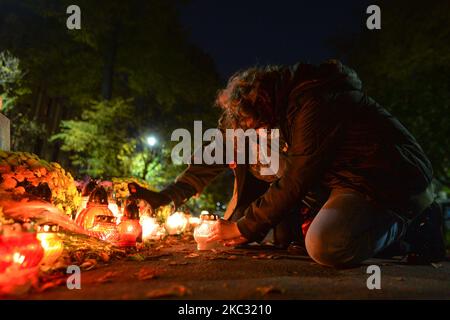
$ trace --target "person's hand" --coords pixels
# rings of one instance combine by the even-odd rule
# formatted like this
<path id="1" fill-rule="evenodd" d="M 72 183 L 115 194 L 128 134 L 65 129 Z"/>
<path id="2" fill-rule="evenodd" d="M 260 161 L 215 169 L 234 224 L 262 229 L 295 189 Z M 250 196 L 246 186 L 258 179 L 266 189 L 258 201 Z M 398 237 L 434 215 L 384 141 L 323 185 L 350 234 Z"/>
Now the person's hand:
<path id="1" fill-rule="evenodd" d="M 146 201 L 152 208 L 154 210 L 163 205 L 168 205 L 171 201 L 171 199 L 165 195 L 159 192 L 155 192 L 144 188 L 140 186 L 136 183 L 128 183 L 128 187 L 130 194 L 130 199 L 141 199 Z"/>
<path id="2" fill-rule="evenodd" d="M 237 226 L 237 223 L 221 219 L 215 223 L 209 236 L 206 242 L 211 242 L 218 241 L 222 242 L 226 245 L 235 245 L 243 243 L 248 241 L 242 235 Z"/>
<path id="3" fill-rule="evenodd" d="M 231 247 L 246 243 L 249 241 L 245 238 L 246 237 L 241 236 L 224 242 L 223 241 L 223 245 L 227 246 L 231 246 Z"/>

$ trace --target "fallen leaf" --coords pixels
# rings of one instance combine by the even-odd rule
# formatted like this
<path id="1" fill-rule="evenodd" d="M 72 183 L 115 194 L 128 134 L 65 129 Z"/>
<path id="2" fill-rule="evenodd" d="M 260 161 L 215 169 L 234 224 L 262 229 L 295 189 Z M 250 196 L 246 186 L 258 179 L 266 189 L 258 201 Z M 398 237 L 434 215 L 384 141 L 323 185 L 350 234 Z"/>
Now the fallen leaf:
<path id="1" fill-rule="evenodd" d="M 98 283 L 104 283 L 112 281 L 114 277 L 115 277 L 119 274 L 116 272 L 109 271 L 95 281 Z"/>
<path id="2" fill-rule="evenodd" d="M 138 254 L 133 254 L 128 256 L 127 258 L 128 260 L 137 261 L 142 262 L 140 261 L 145 261 L 145 256 L 141 254 L 137 253 Z"/>
<path id="3" fill-rule="evenodd" d="M 232 256 L 228 256 L 227 259 L 228 260 L 236 260 L 237 258 L 237 256 L 235 255 L 230 255 Z"/>
<path id="4" fill-rule="evenodd" d="M 253 255 L 252 257 L 253 259 L 257 259 L 262 260 L 260 259 L 265 259 L 268 257 L 265 255 Z"/>
<path id="5" fill-rule="evenodd" d="M 171 266 L 187 265 L 189 263 L 187 262 L 177 262 L 173 261 L 168 264 Z"/>
<path id="6" fill-rule="evenodd" d="M 40 287 L 36 288 L 37 293 L 41 293 L 51 288 L 53 288 L 61 285 L 67 281 L 63 278 L 61 278 L 49 282 L 43 283 Z"/>
<path id="7" fill-rule="evenodd" d="M 438 263 L 431 263 L 432 266 L 437 269 L 442 267 L 442 264 Z"/>
<path id="8" fill-rule="evenodd" d="M 284 290 L 281 289 L 274 286 L 266 286 L 264 287 L 260 287 L 256 288 L 256 292 L 257 291 L 263 295 L 274 294 L 280 294 L 284 293 Z"/>
<path id="9" fill-rule="evenodd" d="M 185 258 L 195 258 L 200 256 L 200 254 L 196 253 L 192 253 L 190 254 L 185 256 Z"/>
<path id="10" fill-rule="evenodd" d="M 211 256 L 213 257 L 209 257 L 208 260 L 227 260 L 227 257 L 225 256 Z"/>
<path id="11" fill-rule="evenodd" d="M 148 280 L 156 278 L 158 275 L 156 271 L 152 269 L 148 268 L 141 268 L 138 273 L 135 274 L 139 280 L 144 281 L 144 280 Z"/>
<path id="12" fill-rule="evenodd" d="M 102 252 L 101 251 L 100 256 L 103 261 L 104 262 L 108 262 L 110 259 L 109 253 L 108 255 L 106 252 Z"/>
<path id="13" fill-rule="evenodd" d="M 151 290 L 146 293 L 146 298 L 151 299 L 165 298 L 172 297 L 183 297 L 183 296 L 191 294 L 191 290 L 184 286 L 180 285 L 175 285 L 167 288 L 155 289 Z"/>
<path id="14" fill-rule="evenodd" d="M 92 269 L 93 268 L 97 265 L 97 260 L 93 259 L 87 259 L 80 265 L 80 269 L 81 268 L 87 271 Z"/>

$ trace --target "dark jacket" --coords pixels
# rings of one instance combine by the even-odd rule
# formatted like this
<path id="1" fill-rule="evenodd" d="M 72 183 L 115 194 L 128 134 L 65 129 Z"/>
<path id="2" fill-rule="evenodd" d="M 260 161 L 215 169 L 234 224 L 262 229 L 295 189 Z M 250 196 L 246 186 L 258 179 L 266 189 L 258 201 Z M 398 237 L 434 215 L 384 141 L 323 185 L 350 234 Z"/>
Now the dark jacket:
<path id="1" fill-rule="evenodd" d="M 280 117 L 280 129 L 289 146 L 286 169 L 283 176 L 271 184 L 269 188 L 246 208 L 243 217 L 238 220 L 239 231 L 249 240 L 260 240 L 274 226 L 280 222 L 285 214 L 299 202 L 314 184 L 319 184 L 329 189 L 340 188 L 351 188 L 364 194 L 377 205 L 381 207 L 402 210 L 407 207 L 410 197 L 424 191 L 432 180 L 432 167 L 424 152 L 414 138 L 402 124 L 377 103 L 363 92 L 361 82 L 355 72 L 337 61 L 330 61 L 318 66 L 299 64 L 291 68 L 287 68 L 276 84 L 277 96 L 273 97 Z M 192 165 L 178 178 L 176 183 L 168 187 L 165 192 L 178 202 L 188 198 L 194 193 L 199 192 L 219 174 L 227 168 L 225 165 Z M 245 165 L 239 165 L 233 170 L 236 176 L 234 195 L 227 210 L 225 218 L 229 218 L 239 203 L 246 200 L 238 197 L 243 194 L 244 182 L 247 170 Z"/>

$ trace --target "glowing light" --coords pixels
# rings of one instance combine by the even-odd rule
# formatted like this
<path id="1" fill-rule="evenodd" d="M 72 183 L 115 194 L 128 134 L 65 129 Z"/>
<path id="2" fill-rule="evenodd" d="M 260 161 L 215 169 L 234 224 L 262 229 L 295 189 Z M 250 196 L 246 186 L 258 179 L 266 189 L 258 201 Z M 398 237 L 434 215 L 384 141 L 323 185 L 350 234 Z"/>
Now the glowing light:
<path id="1" fill-rule="evenodd" d="M 116 217 L 99 215 L 95 217 L 94 228 L 93 226 L 92 230 L 93 235 L 105 241 L 113 243 L 119 239 L 119 236 L 116 223 Z"/>
<path id="2" fill-rule="evenodd" d="M 16 264 L 22 265 L 23 264 L 25 260 L 25 256 L 20 254 L 21 253 L 17 252 L 13 254 L 13 262 Z"/>
<path id="3" fill-rule="evenodd" d="M 62 242 L 57 233 L 47 232 L 42 232 L 37 234 L 37 238 L 40 242 L 42 247 L 44 250 L 44 256 L 41 262 L 41 268 L 46 269 L 51 267 L 58 259 L 61 255 L 63 251 L 63 246 Z"/>
<path id="4" fill-rule="evenodd" d="M 138 239 L 142 234 L 142 228 L 138 220 L 132 219 L 126 219 L 121 221 L 122 222 L 118 225 L 119 239 L 117 245 L 124 247 L 131 247 L 135 246 Z"/>
<path id="5" fill-rule="evenodd" d="M 195 228 L 194 233 L 194 238 L 197 243 L 197 250 L 210 250 L 215 248 L 219 246 L 219 242 L 212 242 L 208 243 L 206 242 L 212 231 L 213 226 L 217 223 L 218 216 L 214 215 L 206 214 L 201 214 L 201 223 Z"/>
<path id="6" fill-rule="evenodd" d="M 180 212 L 175 212 L 167 218 L 165 225 L 165 227 L 169 235 L 173 235 L 180 234 L 184 232 L 188 224 L 188 220 L 184 213 Z"/>
<path id="7" fill-rule="evenodd" d="M 156 145 L 158 141 L 157 140 L 154 136 L 150 136 L 148 137 L 147 138 L 147 144 L 151 147 L 155 146 Z"/>
<path id="8" fill-rule="evenodd" d="M 113 216 L 113 213 L 109 210 L 108 205 L 104 204 L 100 204 L 88 203 L 87 208 L 80 212 L 80 213 L 77 217 L 75 222 L 82 227 L 87 230 L 91 230 L 94 226 L 95 221 L 95 217 L 100 215 L 103 216 Z"/>
<path id="9" fill-rule="evenodd" d="M 115 217 L 119 217 L 117 216 L 121 215 L 121 213 L 119 209 L 117 204 L 114 202 L 109 202 L 108 205 L 108 209 L 112 212 Z"/>
<path id="10" fill-rule="evenodd" d="M 190 226 L 195 228 L 196 227 L 201 223 L 201 219 L 198 217 L 189 217 L 189 224 Z"/>
<path id="11" fill-rule="evenodd" d="M 162 238 L 165 234 L 165 230 L 162 226 L 157 223 L 156 218 L 151 217 L 147 216 L 142 216 L 140 219 L 140 223 L 142 227 L 142 237 L 144 241 L 147 240 L 154 240 Z"/>
<path id="12" fill-rule="evenodd" d="M 0 295 L 7 294 L 21 294 L 27 292 L 30 288 L 32 284 L 37 282 L 39 271 L 39 264 L 44 255 L 44 251 L 36 237 L 36 233 L 17 231 L 7 231 L 7 234 L 0 235 Z"/>

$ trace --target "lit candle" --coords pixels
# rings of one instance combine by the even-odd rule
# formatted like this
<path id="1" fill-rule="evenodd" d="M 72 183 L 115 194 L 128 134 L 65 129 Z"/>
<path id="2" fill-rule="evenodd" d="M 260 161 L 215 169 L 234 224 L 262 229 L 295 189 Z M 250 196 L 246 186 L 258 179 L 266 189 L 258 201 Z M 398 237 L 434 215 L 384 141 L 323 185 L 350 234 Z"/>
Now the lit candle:
<path id="1" fill-rule="evenodd" d="M 112 216 L 104 215 L 97 215 L 95 218 L 94 225 L 92 229 L 92 232 L 94 236 L 102 240 L 107 241 L 113 243 L 119 240 L 119 234 L 117 228 L 116 222 L 116 218 Z"/>
<path id="2" fill-rule="evenodd" d="M 150 240 L 154 240 L 162 238 L 164 235 L 165 231 L 157 221 L 156 218 L 147 216 L 142 216 L 140 219 L 140 223 L 142 227 L 142 235 L 143 241 Z"/>
<path id="3" fill-rule="evenodd" d="M 40 264 L 42 269 L 46 270 L 50 268 L 58 259 L 61 255 L 64 249 L 62 241 L 58 235 L 59 227 L 56 225 L 41 225 L 38 229 L 37 239 L 39 240 L 41 245 L 44 250 L 44 256 Z"/>
<path id="4" fill-rule="evenodd" d="M 167 218 L 165 225 L 165 227 L 169 235 L 175 235 L 180 234 L 184 232 L 188 224 L 188 220 L 183 212 L 175 212 Z"/>
<path id="5" fill-rule="evenodd" d="M 32 284 L 38 280 L 39 265 L 44 255 L 44 251 L 36 237 L 35 232 L 25 232 L 13 229 L 8 226 L 4 226 L 3 230 L 3 234 L 0 234 L 0 294 L 19 294 L 27 292 Z"/>
<path id="6" fill-rule="evenodd" d="M 138 239 L 142 234 L 142 228 L 138 220 L 134 219 L 123 218 L 121 222 L 118 226 L 119 238 L 117 245 L 123 247 L 131 247 L 135 246 Z"/>
<path id="7" fill-rule="evenodd" d="M 82 227 L 87 230 L 91 230 L 93 228 L 95 221 L 95 217 L 99 215 L 108 216 L 114 216 L 112 212 L 108 209 L 108 201 L 107 194 L 105 189 L 101 187 L 97 187 L 91 194 L 86 208 L 80 212 L 76 218 L 75 222 Z"/>
<path id="8" fill-rule="evenodd" d="M 108 208 L 113 214 L 116 218 L 121 215 L 121 213 L 117 204 L 113 201 L 109 201 L 108 206 Z"/>
<path id="9" fill-rule="evenodd" d="M 212 227 L 216 224 L 219 217 L 216 215 L 202 212 L 201 217 L 201 223 L 195 228 L 194 233 L 194 238 L 197 243 L 197 250 L 210 250 L 219 246 L 219 242 L 212 242 L 208 243 L 206 242 L 212 231 Z"/>
<path id="10" fill-rule="evenodd" d="M 190 227 L 194 228 L 198 226 L 201 222 L 201 219 L 198 217 L 189 217 L 189 223 Z"/>
<path id="11" fill-rule="evenodd" d="M 124 216 L 118 226 L 119 240 L 117 245 L 124 247 L 131 247 L 136 245 L 136 240 L 142 240 L 142 228 L 139 222 L 139 208 L 135 202 L 129 202 L 124 211 Z"/>

